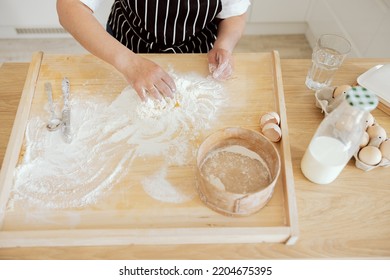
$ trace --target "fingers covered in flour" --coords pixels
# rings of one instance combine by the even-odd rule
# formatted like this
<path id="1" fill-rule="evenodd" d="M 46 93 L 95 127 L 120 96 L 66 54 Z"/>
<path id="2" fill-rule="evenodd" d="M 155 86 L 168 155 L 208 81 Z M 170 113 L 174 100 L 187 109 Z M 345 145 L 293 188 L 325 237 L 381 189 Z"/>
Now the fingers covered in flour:
<path id="1" fill-rule="evenodd" d="M 229 51 L 222 49 L 214 49 L 209 52 L 208 57 L 209 66 L 209 70 L 213 78 L 217 80 L 225 80 L 231 77 L 231 76 L 233 72 L 233 59 L 231 54 Z"/>
<path id="2" fill-rule="evenodd" d="M 170 98 L 173 97 L 173 93 L 176 89 L 175 82 L 166 71 L 157 64 L 150 60 L 137 55 L 132 57 L 131 63 L 121 71 L 129 83 L 134 89 L 137 93 L 141 100 L 144 101 L 148 98 L 158 99 L 160 100 L 166 97 Z"/>

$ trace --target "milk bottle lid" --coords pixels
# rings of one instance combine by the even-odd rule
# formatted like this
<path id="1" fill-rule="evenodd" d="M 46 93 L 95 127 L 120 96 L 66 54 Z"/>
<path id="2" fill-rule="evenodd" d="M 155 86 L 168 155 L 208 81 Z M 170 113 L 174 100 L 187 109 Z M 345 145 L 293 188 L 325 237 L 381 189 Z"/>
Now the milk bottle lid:
<path id="1" fill-rule="evenodd" d="M 376 95 L 372 92 L 365 88 L 360 86 L 355 86 L 348 90 L 346 94 L 346 99 L 349 104 L 354 107 L 367 111 L 371 111 L 377 107 L 378 103 L 378 99 Z"/>

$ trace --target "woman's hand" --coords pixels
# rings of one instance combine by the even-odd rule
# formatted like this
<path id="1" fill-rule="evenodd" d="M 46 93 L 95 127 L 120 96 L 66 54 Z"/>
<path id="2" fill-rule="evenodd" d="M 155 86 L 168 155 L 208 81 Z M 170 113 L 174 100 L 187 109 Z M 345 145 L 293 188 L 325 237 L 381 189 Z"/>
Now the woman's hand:
<path id="1" fill-rule="evenodd" d="M 137 55 L 111 36 L 106 31 L 97 20 L 90 9 L 78 0 L 57 0 L 57 9 L 61 25 L 87 50 L 99 58 L 114 66 L 117 70 L 123 74 L 125 78 L 136 91 L 140 98 L 144 100 L 149 96 L 153 98 L 172 97 L 176 88 L 173 79 L 159 66 L 155 63 L 142 57 L 141 55 Z"/>
<path id="2" fill-rule="evenodd" d="M 218 26 L 218 34 L 212 50 L 208 53 L 209 68 L 210 72 L 214 78 L 220 80 L 225 80 L 232 76 L 233 70 L 233 62 L 232 53 L 237 43 L 241 37 L 244 31 L 246 19 L 246 12 L 244 14 L 223 19 Z"/>
<path id="3" fill-rule="evenodd" d="M 163 98 L 167 97 L 172 98 L 176 88 L 175 84 L 173 80 L 166 71 L 165 71 L 156 63 L 130 51 L 128 51 L 125 59 L 122 60 L 119 64 L 118 69 L 124 76 L 127 81 L 134 89 L 142 100 L 144 101 L 149 97 L 161 100 Z"/>
<path id="4" fill-rule="evenodd" d="M 231 76 L 233 72 L 233 58 L 231 52 L 228 51 L 224 49 L 218 48 L 213 48 L 208 54 L 208 56 L 209 70 L 215 80 L 225 80 L 231 77 Z"/>

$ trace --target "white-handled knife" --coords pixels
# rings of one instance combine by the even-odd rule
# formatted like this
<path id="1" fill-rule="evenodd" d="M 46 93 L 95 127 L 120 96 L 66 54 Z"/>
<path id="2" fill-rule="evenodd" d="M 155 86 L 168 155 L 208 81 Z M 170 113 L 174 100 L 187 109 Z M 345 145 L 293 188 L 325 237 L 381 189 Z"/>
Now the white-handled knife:
<path id="1" fill-rule="evenodd" d="M 70 89 L 70 84 L 69 80 L 65 77 L 62 82 L 62 91 L 64 103 L 64 106 L 62 112 L 62 121 L 63 123 L 61 129 L 62 135 L 65 142 L 68 143 L 72 142 L 71 125 L 71 110 L 69 101 Z"/>

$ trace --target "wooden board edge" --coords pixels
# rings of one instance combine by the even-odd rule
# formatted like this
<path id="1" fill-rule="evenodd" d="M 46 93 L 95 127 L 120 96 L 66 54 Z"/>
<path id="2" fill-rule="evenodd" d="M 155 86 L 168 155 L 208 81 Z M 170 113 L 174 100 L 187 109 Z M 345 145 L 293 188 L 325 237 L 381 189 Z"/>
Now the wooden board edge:
<path id="1" fill-rule="evenodd" d="M 10 195 L 14 169 L 15 169 L 23 142 L 26 127 L 29 115 L 37 81 L 41 64 L 43 57 L 43 52 L 38 52 L 33 55 L 29 68 L 25 84 L 21 96 L 19 104 L 5 154 L 0 174 L 0 230 L 2 229 L 5 216 L 6 206 Z"/>
<path id="2" fill-rule="evenodd" d="M 299 236 L 298 217 L 293 171 L 292 160 L 289 139 L 289 135 L 287 121 L 287 116 L 284 95 L 280 57 L 278 51 L 273 51 L 273 63 L 275 79 L 275 85 L 277 96 L 276 102 L 277 104 L 277 108 L 280 118 L 280 125 L 282 133 L 281 150 L 281 156 L 284 163 L 284 180 L 283 184 L 287 195 L 287 200 L 285 201 L 288 213 L 288 222 L 291 228 L 291 232 L 289 240 L 287 240 L 286 245 L 291 245 L 295 243 Z"/>
<path id="3" fill-rule="evenodd" d="M 377 108 L 388 115 L 390 115 L 390 107 L 385 104 L 386 103 L 379 102 Z"/>
<path id="4" fill-rule="evenodd" d="M 53 230 L 11 231 L 6 231 L 0 232 L 0 248 L 29 247 L 51 247 L 74 246 L 108 246 L 131 245 L 171 245 L 194 244 L 218 244 L 257 243 L 265 242 L 270 243 L 284 243 L 289 238 L 290 232 L 290 228 L 286 226 L 280 227 L 267 227 L 257 228 L 253 227 L 245 228 L 161 228 L 153 230 L 147 229 L 113 229 L 109 230 L 93 229 L 67 230 Z"/>

